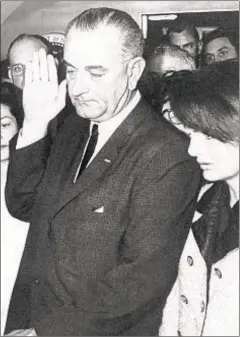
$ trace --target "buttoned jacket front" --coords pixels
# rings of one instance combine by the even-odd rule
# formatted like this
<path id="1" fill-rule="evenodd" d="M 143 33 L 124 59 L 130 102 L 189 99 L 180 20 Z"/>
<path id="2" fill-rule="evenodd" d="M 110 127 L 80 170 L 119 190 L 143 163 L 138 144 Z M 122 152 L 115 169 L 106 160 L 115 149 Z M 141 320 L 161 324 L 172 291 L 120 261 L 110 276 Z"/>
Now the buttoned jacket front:
<path id="1" fill-rule="evenodd" d="M 167 300 L 164 310 L 162 324 L 158 335 L 162 336 L 239 336 L 239 248 L 228 253 L 224 258 L 213 264 L 210 277 L 209 302 L 208 307 L 206 307 L 207 299 L 207 270 L 205 262 L 193 235 L 192 230 L 190 230 L 180 261 L 178 277 Z"/>

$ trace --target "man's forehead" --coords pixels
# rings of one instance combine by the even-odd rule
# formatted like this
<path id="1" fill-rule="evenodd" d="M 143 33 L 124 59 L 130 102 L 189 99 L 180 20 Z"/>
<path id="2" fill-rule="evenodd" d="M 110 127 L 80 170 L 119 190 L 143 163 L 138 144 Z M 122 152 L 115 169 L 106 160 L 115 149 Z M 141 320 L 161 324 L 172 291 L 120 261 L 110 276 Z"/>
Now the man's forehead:
<path id="1" fill-rule="evenodd" d="M 64 50 L 64 59 L 69 63 L 89 62 L 90 63 L 95 60 L 103 61 L 105 60 L 112 61 L 118 59 L 122 57 L 122 52 L 119 31 L 115 27 L 103 26 L 99 27 L 89 31 L 82 31 L 76 28 L 71 28 L 67 35 Z"/>
<path id="2" fill-rule="evenodd" d="M 47 49 L 47 48 L 41 41 L 33 40 L 23 40 L 15 43 L 12 47 L 10 51 L 10 61 L 12 64 L 15 63 L 21 63 L 26 64 L 24 63 L 32 59 L 33 55 L 34 52 L 39 50 L 42 48 Z"/>
<path id="3" fill-rule="evenodd" d="M 209 42 L 206 46 L 206 51 L 211 52 L 211 50 L 216 50 L 220 49 L 224 47 L 234 47 L 231 43 L 227 37 L 219 37 Z"/>
<path id="4" fill-rule="evenodd" d="M 193 35 L 187 30 L 183 30 L 182 32 L 174 32 L 170 33 L 170 40 L 175 43 L 177 43 L 176 42 L 185 44 L 183 43 L 195 42 L 195 39 Z"/>
<path id="5" fill-rule="evenodd" d="M 75 27 L 72 27 L 68 33 L 67 32 L 66 41 L 65 45 L 66 44 L 71 40 L 75 40 L 83 43 L 88 44 L 88 41 L 92 42 L 93 41 L 97 44 L 104 44 L 111 43 L 115 42 L 116 45 L 120 45 L 120 30 L 116 27 L 112 25 L 101 25 L 91 30 L 82 30 Z"/>

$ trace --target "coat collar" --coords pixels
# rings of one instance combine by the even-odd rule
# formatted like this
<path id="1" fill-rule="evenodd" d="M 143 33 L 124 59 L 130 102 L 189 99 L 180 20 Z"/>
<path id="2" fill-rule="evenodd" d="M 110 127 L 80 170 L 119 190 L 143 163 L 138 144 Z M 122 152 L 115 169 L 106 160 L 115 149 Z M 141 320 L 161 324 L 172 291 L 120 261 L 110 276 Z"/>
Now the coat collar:
<path id="1" fill-rule="evenodd" d="M 203 215 L 200 219 L 193 223 L 192 228 L 194 236 L 207 265 L 210 268 L 212 264 L 223 258 L 227 253 L 238 246 L 238 212 L 235 211 L 238 207 L 238 203 L 231 210 L 230 203 L 230 197 L 228 185 L 224 182 L 220 181 L 214 184 L 203 196 L 200 200 L 197 209 Z"/>

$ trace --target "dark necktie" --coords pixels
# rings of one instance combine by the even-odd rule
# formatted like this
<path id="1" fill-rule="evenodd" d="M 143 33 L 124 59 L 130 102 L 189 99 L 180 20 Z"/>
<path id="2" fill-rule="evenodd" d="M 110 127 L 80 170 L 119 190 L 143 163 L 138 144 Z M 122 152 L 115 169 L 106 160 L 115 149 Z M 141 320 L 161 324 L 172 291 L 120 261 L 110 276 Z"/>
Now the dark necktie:
<path id="1" fill-rule="evenodd" d="M 94 124 L 92 128 L 91 136 L 90 137 L 85 153 L 82 161 L 80 170 L 79 175 L 80 175 L 87 166 L 87 165 L 93 154 L 97 143 L 98 137 L 98 125 L 96 124 Z"/>

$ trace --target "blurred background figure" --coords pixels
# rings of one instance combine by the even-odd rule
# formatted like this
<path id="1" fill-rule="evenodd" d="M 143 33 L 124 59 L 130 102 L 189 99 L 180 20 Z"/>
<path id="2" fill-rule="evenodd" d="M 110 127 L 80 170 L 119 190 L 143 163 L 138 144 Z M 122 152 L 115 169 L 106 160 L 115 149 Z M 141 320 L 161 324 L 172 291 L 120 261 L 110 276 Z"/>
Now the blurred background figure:
<path id="1" fill-rule="evenodd" d="M 171 122 L 175 127 L 189 136 L 190 140 L 188 151 L 191 156 L 195 157 L 202 170 L 204 178 L 208 183 L 203 186 L 199 195 L 199 199 L 192 226 L 180 260 L 178 277 L 168 298 L 164 311 L 163 322 L 160 329 L 160 336 L 238 336 L 239 330 L 239 188 L 239 105 L 238 62 L 217 63 L 196 72 L 179 72 L 165 79 L 165 102 L 162 108 L 162 112 L 167 120 Z"/>
<path id="2" fill-rule="evenodd" d="M 147 61 L 147 71 L 151 73 L 156 73 L 162 76 L 169 71 L 190 70 L 195 70 L 196 66 L 194 58 L 189 54 L 185 51 L 174 45 L 166 44 L 161 44 L 155 48 L 152 54 Z"/>
<path id="3" fill-rule="evenodd" d="M 1 86 L 1 336 L 3 334 L 5 327 L 9 304 L 23 251 L 28 230 L 28 224 L 20 221 L 10 215 L 5 204 L 5 196 L 4 192 L 8 167 L 9 151 L 9 143 L 22 125 L 23 117 L 20 113 L 14 101 L 14 96 L 11 83 L 2 83 Z"/>
<path id="4" fill-rule="evenodd" d="M 0 69 L 1 71 L 1 83 L 7 82 L 11 82 L 8 76 L 8 60 L 6 59 L 2 60 L 1 61 Z"/>
<path id="5" fill-rule="evenodd" d="M 203 53 L 202 57 L 203 65 L 208 65 L 216 62 L 220 62 L 231 59 L 238 59 L 239 37 L 236 32 L 225 31 L 220 28 L 209 33 L 204 36 Z"/>
<path id="6" fill-rule="evenodd" d="M 183 50 L 184 50 L 190 54 L 195 60 L 197 67 L 199 64 L 199 58 L 201 53 L 202 47 L 202 42 L 200 41 L 199 34 L 195 26 L 192 24 L 180 18 L 178 18 L 169 23 L 169 24 L 167 28 L 167 37 L 169 41 L 170 44 L 177 46 Z"/>
<path id="7" fill-rule="evenodd" d="M 196 66 L 195 59 L 189 54 L 184 50 L 180 49 L 178 46 L 167 44 L 169 43 L 163 43 L 154 48 L 154 49 L 147 59 L 146 63 L 146 67 L 143 75 L 139 83 L 139 88 L 141 92 L 144 97 L 151 105 L 155 106 L 155 99 L 159 92 L 160 80 L 166 73 L 173 72 L 183 70 L 195 70 Z M 155 95 L 155 90 L 158 92 Z"/>
<path id="8" fill-rule="evenodd" d="M 46 39 L 40 35 L 28 34 L 21 34 L 15 38 L 10 45 L 8 51 L 9 73 L 9 77 L 14 85 L 20 89 L 23 89 L 24 85 L 24 77 L 25 67 L 28 62 L 32 60 L 33 56 L 33 53 L 39 51 L 42 47 L 49 55 L 52 51 L 52 46 L 50 42 Z"/>
<path id="9" fill-rule="evenodd" d="M 39 51 L 40 49 L 44 49 L 47 55 L 52 54 L 54 58 L 58 73 L 58 77 L 59 83 L 65 78 L 65 68 L 63 65 L 61 47 L 63 50 L 63 42 L 64 40 L 62 34 L 60 37 L 60 41 L 57 45 L 53 40 L 56 41 L 56 36 L 49 33 L 44 37 L 40 35 L 36 34 L 21 34 L 14 39 L 10 45 L 8 49 L 8 75 L 11 81 L 14 85 L 14 89 L 19 109 L 19 110 L 23 110 L 22 103 L 22 91 L 24 87 L 25 79 L 25 68 L 27 63 L 33 59 L 33 53 Z M 66 103 L 67 108 L 62 110 L 58 115 L 54 121 L 49 125 L 51 137 L 55 136 L 57 128 L 61 126 L 69 115 L 73 113 L 74 109 L 71 103 L 68 95 L 67 94 Z"/>
<path id="10" fill-rule="evenodd" d="M 14 86 L 14 90 L 16 97 L 18 106 L 22 111 L 22 90 L 24 86 L 25 78 L 25 67 L 28 62 L 32 61 L 33 57 L 33 53 L 38 51 L 42 48 L 47 52 L 45 53 L 50 54 L 52 50 L 51 43 L 46 39 L 40 35 L 36 34 L 20 34 L 12 41 L 8 49 L 7 57 L 8 65 L 8 76 L 11 82 Z"/>

